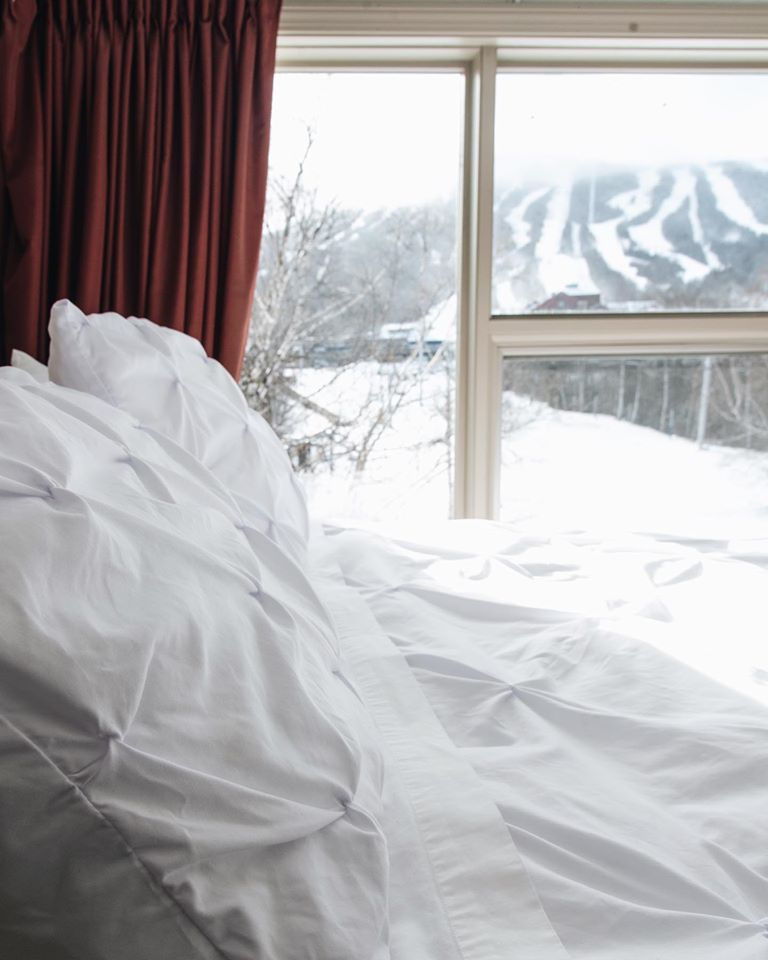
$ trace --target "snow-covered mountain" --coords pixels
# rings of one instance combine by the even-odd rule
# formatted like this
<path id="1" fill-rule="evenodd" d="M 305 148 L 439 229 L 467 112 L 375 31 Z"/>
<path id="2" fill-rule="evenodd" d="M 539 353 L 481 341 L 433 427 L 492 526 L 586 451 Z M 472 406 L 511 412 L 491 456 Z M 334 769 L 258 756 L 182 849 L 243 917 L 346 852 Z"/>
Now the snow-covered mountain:
<path id="1" fill-rule="evenodd" d="M 768 164 L 732 162 L 702 165 L 681 165 L 583 176 L 551 184 L 530 184 L 504 192 L 496 207 L 494 269 L 495 311 L 509 313 L 533 308 L 565 290 L 600 295 L 600 304 L 607 309 L 752 309 L 768 307 Z"/>

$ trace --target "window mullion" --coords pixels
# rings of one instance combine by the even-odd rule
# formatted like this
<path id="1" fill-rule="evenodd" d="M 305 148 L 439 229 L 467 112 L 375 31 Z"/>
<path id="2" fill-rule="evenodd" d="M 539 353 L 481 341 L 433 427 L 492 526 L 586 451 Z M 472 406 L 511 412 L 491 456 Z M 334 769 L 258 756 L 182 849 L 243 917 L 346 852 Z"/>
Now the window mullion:
<path id="1" fill-rule="evenodd" d="M 498 317 L 493 320 L 491 338 L 495 349 L 511 353 L 572 353 L 602 351 L 620 352 L 629 350 L 644 353 L 768 352 L 768 317 L 765 313 L 732 311 L 727 313 L 712 312 L 655 314 L 650 313 L 537 315 L 533 314 L 516 317 Z"/>
<path id="2" fill-rule="evenodd" d="M 499 446 L 493 422 L 498 420 L 489 372 L 493 351 L 490 336 L 493 212 L 494 117 L 496 51 L 494 47 L 484 47 L 478 53 L 469 68 L 466 101 L 463 200 L 460 282 L 458 407 L 457 464 L 455 515 L 461 517 L 492 517 L 497 479 L 494 472 L 494 449 Z"/>

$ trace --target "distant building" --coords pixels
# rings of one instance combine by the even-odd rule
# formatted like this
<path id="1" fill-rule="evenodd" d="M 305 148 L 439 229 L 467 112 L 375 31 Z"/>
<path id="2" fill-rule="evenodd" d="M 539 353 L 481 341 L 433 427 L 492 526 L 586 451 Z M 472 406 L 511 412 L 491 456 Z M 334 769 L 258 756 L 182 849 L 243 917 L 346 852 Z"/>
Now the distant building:
<path id="1" fill-rule="evenodd" d="M 566 285 L 564 289 L 534 306 L 533 310 L 537 312 L 559 312 L 572 311 L 576 312 L 597 311 L 606 309 L 602 303 L 600 292 L 593 288 L 589 288 L 574 283 Z"/>
<path id="2" fill-rule="evenodd" d="M 441 348 L 450 355 L 454 349 L 456 326 L 456 296 L 455 294 L 433 307 L 421 321 L 406 323 L 388 323 L 382 325 L 374 344 L 376 354 L 380 360 L 399 360 L 416 355 L 428 358 L 434 357 Z"/>
<path id="3" fill-rule="evenodd" d="M 393 361 L 405 359 L 417 349 L 419 341 L 419 330 L 415 323 L 387 323 L 382 325 L 374 345 L 376 355 L 380 360 Z"/>

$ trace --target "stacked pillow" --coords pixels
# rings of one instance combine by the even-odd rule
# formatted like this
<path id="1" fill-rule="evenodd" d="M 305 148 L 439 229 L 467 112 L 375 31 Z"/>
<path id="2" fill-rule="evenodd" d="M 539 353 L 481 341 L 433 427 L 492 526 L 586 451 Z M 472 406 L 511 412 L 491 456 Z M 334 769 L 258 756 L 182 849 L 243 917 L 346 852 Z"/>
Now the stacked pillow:
<path id="1" fill-rule="evenodd" d="M 30 374 L 33 378 L 39 382 L 47 382 L 49 378 L 48 368 L 42 363 L 23 351 L 13 349 L 11 356 L 11 366 L 25 371 Z"/>
<path id="2" fill-rule="evenodd" d="M 155 333 L 145 321 L 87 318 L 65 303 L 56 311 L 51 371 L 56 379 L 77 379 L 118 405 L 7 368 L 0 369 L 0 542 L 6 561 L 0 574 L 0 919 L 0 957 L 190 960 L 194 958 L 364 960 L 387 957 L 387 848 L 380 829 L 382 776 L 379 750 L 338 658 L 334 629 L 298 565 L 281 549 L 280 541 L 299 555 L 305 534 L 303 502 L 272 434 L 239 403 L 226 376 L 181 334 Z"/>
<path id="3" fill-rule="evenodd" d="M 208 357 L 198 341 L 182 333 L 136 317 L 125 318 L 115 313 L 87 316 L 68 300 L 61 300 L 52 307 L 49 329 L 51 338 L 50 377 L 56 383 L 91 394 L 135 416 L 143 426 L 174 440 L 207 467 L 233 495 L 249 525 L 267 534 L 298 562 L 304 561 L 308 535 L 307 509 L 304 494 L 280 441 L 263 418 L 249 407 L 235 381 L 218 362 Z"/>

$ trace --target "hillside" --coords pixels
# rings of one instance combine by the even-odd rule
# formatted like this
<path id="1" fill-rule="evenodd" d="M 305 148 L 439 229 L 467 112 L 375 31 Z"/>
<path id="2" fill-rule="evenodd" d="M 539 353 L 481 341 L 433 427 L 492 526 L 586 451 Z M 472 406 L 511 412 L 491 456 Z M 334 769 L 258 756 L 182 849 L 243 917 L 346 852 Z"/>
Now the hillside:
<path id="1" fill-rule="evenodd" d="M 496 312 L 515 312 L 530 309 L 569 285 L 599 293 L 605 309 L 765 309 L 768 304 L 768 164 L 731 163 L 648 168 L 569 179 L 551 185 L 529 184 L 504 192 L 496 205 L 494 257 Z"/>

